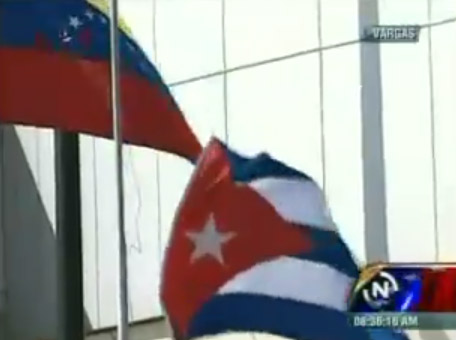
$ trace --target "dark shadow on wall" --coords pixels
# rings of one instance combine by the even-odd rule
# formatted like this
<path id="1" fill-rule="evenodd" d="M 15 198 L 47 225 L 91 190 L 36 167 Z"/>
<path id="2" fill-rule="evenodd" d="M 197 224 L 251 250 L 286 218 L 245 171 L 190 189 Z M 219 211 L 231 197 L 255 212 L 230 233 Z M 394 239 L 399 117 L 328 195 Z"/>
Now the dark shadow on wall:
<path id="1" fill-rule="evenodd" d="M 58 325 L 58 297 L 57 252 L 55 233 L 47 214 L 18 136 L 13 127 L 1 127 L 1 158 L 0 162 L 2 169 L 1 189 L 2 217 L 1 223 L 4 229 L 5 245 L 5 271 L 7 283 L 7 295 L 6 308 L 7 312 L 6 327 L 7 340 L 20 340 L 57 339 Z M 90 329 L 91 325 L 85 315 L 86 329 Z"/>

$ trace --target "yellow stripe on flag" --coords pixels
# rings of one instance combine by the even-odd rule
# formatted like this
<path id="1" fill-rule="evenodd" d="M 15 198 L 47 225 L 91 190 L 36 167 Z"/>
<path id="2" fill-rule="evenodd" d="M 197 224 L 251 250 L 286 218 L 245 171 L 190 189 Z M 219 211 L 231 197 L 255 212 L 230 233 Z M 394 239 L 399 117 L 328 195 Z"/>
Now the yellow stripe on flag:
<path id="1" fill-rule="evenodd" d="M 102 12 L 109 17 L 110 17 L 109 10 L 109 5 L 108 1 L 104 0 L 85 0 L 89 3 L 98 9 Z M 119 20 L 119 28 L 126 34 L 131 38 L 133 38 L 131 29 L 128 26 L 124 20 L 120 17 Z"/>

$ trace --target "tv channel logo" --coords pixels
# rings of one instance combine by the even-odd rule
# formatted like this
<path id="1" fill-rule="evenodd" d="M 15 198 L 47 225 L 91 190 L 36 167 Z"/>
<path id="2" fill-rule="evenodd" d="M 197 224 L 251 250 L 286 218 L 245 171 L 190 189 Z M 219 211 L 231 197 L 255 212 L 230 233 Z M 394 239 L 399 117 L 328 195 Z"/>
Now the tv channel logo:
<path id="1" fill-rule="evenodd" d="M 354 312 L 372 312 L 393 311 L 397 311 L 396 295 L 401 289 L 400 283 L 392 272 L 388 270 L 385 265 L 374 265 L 366 268 L 362 271 L 360 276 L 352 291 L 350 306 L 350 310 Z"/>
<path id="2" fill-rule="evenodd" d="M 391 273 L 389 273 L 386 271 L 380 271 L 372 281 L 368 282 L 364 288 L 362 288 L 362 295 L 365 302 L 373 309 L 378 311 L 388 307 L 393 301 L 394 294 L 396 294 L 400 290 L 398 282 Z"/>

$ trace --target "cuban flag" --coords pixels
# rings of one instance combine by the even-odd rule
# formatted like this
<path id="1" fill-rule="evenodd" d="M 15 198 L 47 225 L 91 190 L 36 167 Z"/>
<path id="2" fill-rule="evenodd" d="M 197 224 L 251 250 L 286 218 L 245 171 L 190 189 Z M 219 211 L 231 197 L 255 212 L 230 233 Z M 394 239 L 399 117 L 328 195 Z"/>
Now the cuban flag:
<path id="1" fill-rule="evenodd" d="M 353 283 L 358 274 L 358 268 L 336 229 L 327 207 L 322 191 L 312 178 L 264 154 L 251 159 L 241 156 L 230 150 L 218 140 L 213 139 L 201 155 L 176 215 L 169 245 L 164 259 L 161 298 L 176 337 L 181 340 L 230 333 L 260 332 L 295 339 L 318 340 L 366 340 L 372 338 L 366 329 L 350 327 L 346 314 L 348 297 Z"/>

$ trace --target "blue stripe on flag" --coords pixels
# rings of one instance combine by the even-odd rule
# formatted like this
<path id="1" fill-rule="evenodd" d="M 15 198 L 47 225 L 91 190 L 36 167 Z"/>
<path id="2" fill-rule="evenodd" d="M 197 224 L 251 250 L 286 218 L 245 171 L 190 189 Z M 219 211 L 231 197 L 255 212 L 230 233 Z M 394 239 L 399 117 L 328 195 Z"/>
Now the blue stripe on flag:
<path id="1" fill-rule="evenodd" d="M 336 232 L 308 227 L 298 227 L 304 229 L 309 233 L 312 240 L 312 248 L 310 251 L 292 256 L 293 257 L 326 264 L 334 268 L 350 277 L 356 278 L 359 274 L 359 269 L 352 256 L 350 251 L 342 239 Z"/>
<path id="2" fill-rule="evenodd" d="M 228 332 L 264 332 L 294 339 L 313 340 L 369 340 L 368 335 L 364 329 L 351 327 L 346 314 L 338 311 L 314 305 L 296 301 L 251 294 L 226 294 L 216 296 L 206 303 L 193 320 L 189 328 L 188 338 L 220 334 Z"/>
<path id="3" fill-rule="evenodd" d="M 313 180 L 309 176 L 295 169 L 288 166 L 283 163 L 272 158 L 266 153 L 261 153 L 252 158 L 243 156 L 227 148 L 223 143 L 222 145 L 230 162 L 234 181 L 241 182 L 249 182 L 254 180 L 268 177 L 283 178 L 289 178 L 291 179 L 296 178 L 306 180 Z"/>

